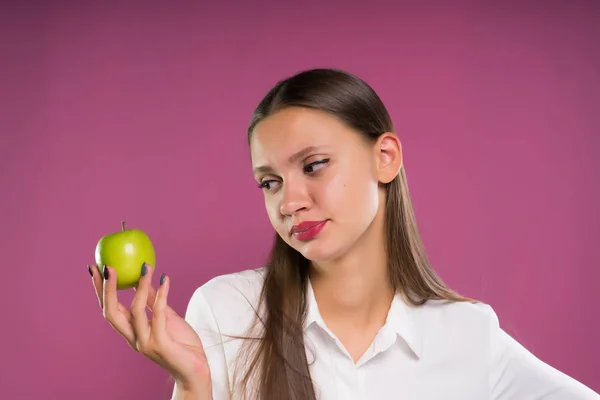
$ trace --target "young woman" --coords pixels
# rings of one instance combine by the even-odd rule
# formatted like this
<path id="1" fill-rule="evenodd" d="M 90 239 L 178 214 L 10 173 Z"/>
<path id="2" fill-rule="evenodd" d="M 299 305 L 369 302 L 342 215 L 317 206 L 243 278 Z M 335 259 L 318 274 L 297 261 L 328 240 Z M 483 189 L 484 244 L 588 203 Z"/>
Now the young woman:
<path id="1" fill-rule="evenodd" d="M 265 207 L 276 234 L 270 257 L 265 267 L 217 277 L 195 290 L 183 319 L 167 305 L 170 280 L 163 273 L 158 290 L 151 286 L 153 267 L 141 265 L 143 274 L 129 311 L 117 301 L 115 270 L 109 266 L 102 272 L 96 265 L 91 270 L 96 291 L 106 319 L 134 348 L 164 368 L 175 378 L 174 399 L 237 399 L 286 400 L 419 399 L 470 400 L 495 399 L 534 400 L 600 399 L 592 390 L 536 358 L 501 329 L 492 307 L 461 296 L 448 289 L 429 265 L 420 239 L 408 191 L 401 146 L 387 111 L 377 94 L 361 79 L 339 70 L 317 69 L 303 72 L 277 83 L 255 109 L 248 131 L 254 175 L 258 186 L 264 191 Z M 150 322 L 146 317 L 145 306 L 153 312 Z"/>

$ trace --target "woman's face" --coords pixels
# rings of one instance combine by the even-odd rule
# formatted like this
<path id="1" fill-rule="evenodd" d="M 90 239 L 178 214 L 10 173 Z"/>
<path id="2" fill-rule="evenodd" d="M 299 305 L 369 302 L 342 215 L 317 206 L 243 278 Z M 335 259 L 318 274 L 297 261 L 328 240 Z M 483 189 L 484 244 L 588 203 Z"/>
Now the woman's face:
<path id="1" fill-rule="evenodd" d="M 255 179 L 262 188 L 269 218 L 274 228 L 283 240 L 309 260 L 317 262 L 329 261 L 344 256 L 367 231 L 383 208 L 383 191 L 380 187 L 381 179 L 388 179 L 390 164 L 389 151 L 381 149 L 390 146 L 383 134 L 376 143 L 370 142 L 335 118 L 323 112 L 302 108 L 288 108 L 274 114 L 263 120 L 255 127 L 251 140 L 251 155 Z M 390 135 L 393 142 L 396 136 Z"/>

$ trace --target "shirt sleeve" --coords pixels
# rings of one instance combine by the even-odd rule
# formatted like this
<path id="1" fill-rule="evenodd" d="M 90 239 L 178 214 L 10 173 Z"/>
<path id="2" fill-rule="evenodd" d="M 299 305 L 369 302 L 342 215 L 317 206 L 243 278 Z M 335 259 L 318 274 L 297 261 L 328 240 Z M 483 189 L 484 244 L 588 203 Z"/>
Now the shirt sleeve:
<path id="1" fill-rule="evenodd" d="M 491 311 L 490 325 L 491 329 L 491 359 L 490 382 L 491 393 L 489 398 L 493 400 L 600 400 L 600 395 L 596 393 L 586 386 L 544 362 L 539 359 L 513 338 L 500 328 L 496 313 Z"/>
<path id="2" fill-rule="evenodd" d="M 205 353 L 210 367 L 212 383 L 212 400 L 225 400 L 230 398 L 228 371 L 223 342 L 217 320 L 214 315 L 211 306 L 204 295 L 203 291 L 203 287 L 199 287 L 194 293 L 189 301 L 185 316 L 185 320 L 198 334 L 202 342 Z M 178 389 L 176 382 L 172 394 L 171 400 L 177 399 Z"/>

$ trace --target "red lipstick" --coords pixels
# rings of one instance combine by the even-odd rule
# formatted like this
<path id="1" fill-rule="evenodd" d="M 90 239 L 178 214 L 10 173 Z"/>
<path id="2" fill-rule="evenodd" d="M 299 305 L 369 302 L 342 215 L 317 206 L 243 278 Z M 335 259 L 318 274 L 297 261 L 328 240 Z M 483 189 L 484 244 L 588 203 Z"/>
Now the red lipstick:
<path id="1" fill-rule="evenodd" d="M 317 236 L 326 224 L 327 220 L 322 221 L 306 221 L 299 224 L 293 226 L 290 232 L 295 238 L 302 241 L 306 241 L 312 239 Z"/>

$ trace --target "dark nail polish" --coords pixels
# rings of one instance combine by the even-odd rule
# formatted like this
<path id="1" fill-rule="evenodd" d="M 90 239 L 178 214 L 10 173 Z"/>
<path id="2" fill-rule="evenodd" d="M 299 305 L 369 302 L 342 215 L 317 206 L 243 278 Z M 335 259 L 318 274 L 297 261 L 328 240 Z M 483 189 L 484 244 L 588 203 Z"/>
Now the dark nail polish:
<path id="1" fill-rule="evenodd" d="M 105 280 L 107 280 L 109 279 L 109 271 L 107 266 L 105 266 L 104 269 L 104 275 L 103 273 Z"/>
<path id="2" fill-rule="evenodd" d="M 141 272 L 141 276 L 145 276 L 147 272 L 147 267 L 145 262 L 143 262 Z"/>
<path id="3" fill-rule="evenodd" d="M 166 278 L 166 274 L 164 273 L 162 273 L 160 280 L 160 284 L 161 286 L 164 282 Z"/>
<path id="4" fill-rule="evenodd" d="M 93 277 L 93 273 L 90 265 L 88 263 L 87 268 L 88 266 L 88 270 L 91 276 Z"/>

